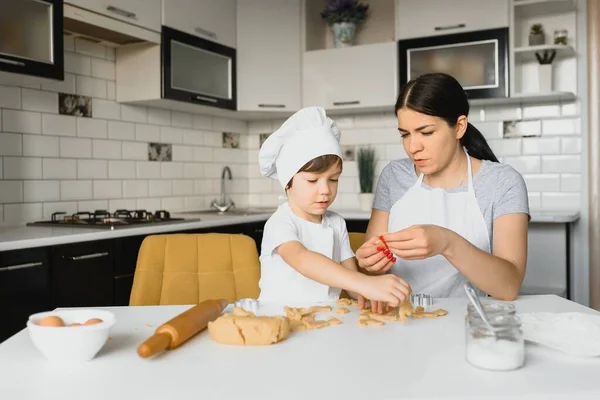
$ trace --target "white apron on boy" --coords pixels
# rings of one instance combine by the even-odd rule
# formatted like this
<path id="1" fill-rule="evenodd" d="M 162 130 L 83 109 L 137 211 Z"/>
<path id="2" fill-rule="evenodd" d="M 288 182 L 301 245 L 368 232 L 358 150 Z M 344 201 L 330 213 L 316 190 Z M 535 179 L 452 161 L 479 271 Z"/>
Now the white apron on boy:
<path id="1" fill-rule="evenodd" d="M 429 190 L 422 188 L 423 174 L 421 173 L 416 183 L 391 207 L 388 228 L 390 232 L 395 232 L 415 225 L 432 224 L 447 228 L 457 233 L 479 248 L 487 252 L 491 249 L 487 227 L 478 205 L 473 187 L 472 170 L 471 161 L 465 148 L 464 150 L 467 155 L 468 173 L 468 192 L 447 193 L 444 189 L 436 188 Z M 439 255 L 421 260 L 403 260 L 399 256 L 391 271 L 409 282 L 414 293 L 424 293 L 437 297 L 461 297 L 466 295 L 462 286 L 466 282 L 466 278 L 443 256 Z"/>

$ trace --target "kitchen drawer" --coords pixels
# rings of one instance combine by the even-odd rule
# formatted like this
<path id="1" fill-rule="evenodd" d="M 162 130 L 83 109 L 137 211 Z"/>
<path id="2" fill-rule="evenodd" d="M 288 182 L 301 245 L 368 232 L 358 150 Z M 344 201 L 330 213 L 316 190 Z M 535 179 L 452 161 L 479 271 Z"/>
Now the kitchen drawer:
<path id="1" fill-rule="evenodd" d="M 396 40 L 433 36 L 498 28 L 509 26 L 509 0 L 396 0 Z"/>
<path id="2" fill-rule="evenodd" d="M 161 0 L 66 0 L 65 3 L 69 4 L 113 18 L 158 32 L 161 32 Z"/>

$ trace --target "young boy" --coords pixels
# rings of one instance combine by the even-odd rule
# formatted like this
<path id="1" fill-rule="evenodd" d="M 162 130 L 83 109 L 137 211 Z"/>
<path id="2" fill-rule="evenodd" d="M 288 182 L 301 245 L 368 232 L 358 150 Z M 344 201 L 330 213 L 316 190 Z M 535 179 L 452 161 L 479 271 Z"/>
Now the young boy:
<path id="1" fill-rule="evenodd" d="M 318 302 L 338 300 L 342 288 L 346 290 L 354 297 L 361 295 L 373 301 L 383 301 L 395 307 L 409 295 L 409 283 L 394 275 L 368 276 L 357 271 L 356 259 L 350 245 L 345 220 L 337 213 L 327 210 L 337 195 L 338 180 L 342 172 L 342 158 L 339 143 L 340 133 L 335 123 L 325 115 L 325 111 L 320 107 L 310 107 L 302 109 L 286 120 L 282 126 L 265 141 L 259 152 L 259 164 L 262 175 L 278 180 L 285 191 L 287 199 L 267 221 L 264 229 L 260 260 L 261 264 L 260 301 L 295 302 Z"/>

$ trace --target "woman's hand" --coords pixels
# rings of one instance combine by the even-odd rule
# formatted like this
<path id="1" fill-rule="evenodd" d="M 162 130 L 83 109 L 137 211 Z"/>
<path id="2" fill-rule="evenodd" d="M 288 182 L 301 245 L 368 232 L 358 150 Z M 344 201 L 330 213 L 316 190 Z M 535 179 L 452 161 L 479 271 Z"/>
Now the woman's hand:
<path id="1" fill-rule="evenodd" d="M 415 225 L 408 228 L 392 233 L 386 233 L 383 237 L 389 248 L 394 255 L 406 260 L 417 260 L 424 259 L 438 255 L 444 255 L 450 246 L 451 236 L 452 231 L 436 225 Z"/>
<path id="2" fill-rule="evenodd" d="M 382 247 L 380 241 L 377 237 L 373 237 L 366 242 L 356 251 L 356 258 L 360 267 L 368 272 L 379 274 L 384 274 L 395 264 L 396 259 L 392 253 L 383 246 Z"/>

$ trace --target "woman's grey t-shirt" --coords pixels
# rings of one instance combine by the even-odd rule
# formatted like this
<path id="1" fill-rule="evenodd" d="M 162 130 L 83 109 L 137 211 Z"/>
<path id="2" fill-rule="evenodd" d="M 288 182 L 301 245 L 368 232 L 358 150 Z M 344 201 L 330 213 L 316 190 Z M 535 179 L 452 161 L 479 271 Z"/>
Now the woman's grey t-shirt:
<path id="1" fill-rule="evenodd" d="M 487 226 L 491 247 L 493 243 L 493 221 L 498 217 L 506 214 L 521 213 L 529 214 L 528 196 L 525 182 L 521 174 L 509 165 L 483 160 L 479 170 L 473 175 L 473 183 L 476 199 Z M 411 159 L 406 158 L 392 161 L 383 169 L 378 181 L 374 201 L 373 208 L 384 211 L 389 212 L 394 204 L 403 197 L 406 192 L 416 183 L 418 177 Z M 445 190 L 449 193 L 468 191 L 468 182 L 459 187 Z M 428 190 L 433 188 L 422 182 L 422 187 Z"/>

